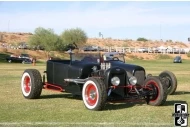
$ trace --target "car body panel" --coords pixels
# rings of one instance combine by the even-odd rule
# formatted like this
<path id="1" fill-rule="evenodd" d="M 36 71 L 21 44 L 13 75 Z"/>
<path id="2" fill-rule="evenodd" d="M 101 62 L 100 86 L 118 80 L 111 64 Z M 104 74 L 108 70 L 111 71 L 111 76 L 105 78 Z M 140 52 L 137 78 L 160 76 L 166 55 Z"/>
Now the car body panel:
<path id="1" fill-rule="evenodd" d="M 64 82 L 64 79 L 82 79 L 87 78 L 92 71 L 93 66 L 96 66 L 100 68 L 99 65 L 99 64 L 92 62 L 91 63 L 87 62 L 77 62 L 77 61 L 73 63 L 69 60 L 48 60 L 47 63 L 47 70 L 46 68 L 47 74 L 47 82 L 51 84 L 54 84 L 60 86 L 66 90 L 67 92 L 72 90 L 70 86 L 74 86 L 78 87 L 81 86 L 76 84 Z M 75 93 L 74 91 L 71 93 Z"/>

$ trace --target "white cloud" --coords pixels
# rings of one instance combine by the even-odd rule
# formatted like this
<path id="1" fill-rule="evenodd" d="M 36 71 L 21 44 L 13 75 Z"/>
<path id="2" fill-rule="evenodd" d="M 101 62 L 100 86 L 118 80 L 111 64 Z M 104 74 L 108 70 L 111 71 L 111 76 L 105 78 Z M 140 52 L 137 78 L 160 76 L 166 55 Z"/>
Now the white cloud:
<path id="1" fill-rule="evenodd" d="M 37 27 L 41 26 L 46 28 L 61 29 L 69 28 L 74 27 L 80 27 L 85 29 L 104 28 L 130 27 L 133 26 L 142 26 L 157 25 L 164 24 L 172 26 L 173 25 L 186 24 L 190 24 L 190 18 L 187 12 L 188 10 L 190 13 L 190 8 L 180 8 L 180 10 L 183 14 L 175 13 L 179 8 L 172 7 L 168 8 L 152 8 L 138 7 L 127 5 L 120 6 L 113 8 L 106 8 L 106 3 L 97 9 L 98 5 L 92 8 L 88 8 L 84 10 L 79 9 L 80 4 L 73 5 L 75 7 L 70 7 L 64 11 L 42 11 L 26 12 L 22 12 L 11 14 L 7 13 L 1 14 L 0 12 L 0 30 L 7 30 L 8 26 L 8 21 L 10 21 L 10 30 L 28 30 L 33 31 Z M 172 15 L 170 10 L 174 11 Z M 168 10 L 171 13 L 167 13 Z M 166 11 L 164 13 L 163 9 Z"/>

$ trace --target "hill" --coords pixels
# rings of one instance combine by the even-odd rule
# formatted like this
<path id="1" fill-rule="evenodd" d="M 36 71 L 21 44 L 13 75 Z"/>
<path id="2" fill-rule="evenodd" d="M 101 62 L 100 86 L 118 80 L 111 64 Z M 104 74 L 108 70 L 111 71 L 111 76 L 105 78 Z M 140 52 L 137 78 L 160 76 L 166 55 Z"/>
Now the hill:
<path id="1" fill-rule="evenodd" d="M 0 44 L 3 43 L 12 44 L 16 44 L 22 42 L 27 42 L 29 37 L 33 34 L 31 33 L 14 33 L 0 32 Z"/>
<path id="2" fill-rule="evenodd" d="M 167 42 L 161 41 L 151 41 L 151 40 L 144 42 L 140 41 L 128 40 L 115 39 L 107 38 L 102 39 L 98 38 L 90 38 L 87 40 L 87 44 L 89 45 L 108 46 L 113 46 L 122 47 L 120 46 L 129 47 L 134 47 L 138 48 L 145 47 L 152 47 L 167 46 L 183 48 L 190 48 L 190 45 L 179 42 L 165 41 Z M 29 37 L 32 36 L 32 33 L 14 33 L 0 32 L 0 46 L 4 43 L 8 45 L 11 44 L 13 45 L 22 42 L 27 42 Z M 8 52 L 9 54 L 13 53 L 19 55 L 19 54 L 24 52 L 36 57 L 39 59 L 45 59 L 46 55 L 45 56 L 45 52 L 41 51 L 22 50 L 16 50 L 10 49 L 0 48 L 0 52 Z M 159 58 L 159 54 L 147 53 L 134 53 L 130 54 L 127 54 L 127 59 L 142 59 L 146 60 Z M 52 52 L 52 55 L 58 56 L 61 57 L 61 56 L 66 55 L 65 54 L 57 52 Z M 186 54 L 181 54 L 182 58 L 185 59 L 189 59 Z M 171 54 L 169 55 L 171 59 L 178 54 Z"/>
<path id="3" fill-rule="evenodd" d="M 187 48 L 188 46 L 189 45 L 182 43 L 184 42 L 173 42 L 169 40 L 164 42 L 165 41 L 152 41 L 150 40 L 145 42 L 141 41 L 130 40 L 126 39 L 127 40 L 118 39 L 106 38 L 102 39 L 98 38 L 90 38 L 87 40 L 87 44 L 90 45 L 107 46 L 114 46 L 121 47 L 119 46 L 130 47 L 138 47 L 136 48 L 145 47 L 151 47 L 168 46 L 172 46 L 170 47 L 178 46 L 180 48 Z M 0 32 L 0 44 L 4 43 L 11 44 L 17 44 L 21 42 L 27 42 L 29 37 L 33 34 L 31 33 L 14 33 Z"/>

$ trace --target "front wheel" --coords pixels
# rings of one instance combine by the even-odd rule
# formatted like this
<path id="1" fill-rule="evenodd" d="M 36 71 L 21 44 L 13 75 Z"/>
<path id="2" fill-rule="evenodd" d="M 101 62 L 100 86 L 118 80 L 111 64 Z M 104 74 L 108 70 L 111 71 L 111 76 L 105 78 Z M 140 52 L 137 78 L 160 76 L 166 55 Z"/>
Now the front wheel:
<path id="1" fill-rule="evenodd" d="M 104 83 L 101 79 L 95 78 L 89 78 L 89 80 L 87 80 L 83 86 L 82 95 L 83 100 L 84 104 L 85 105 L 87 109 L 92 110 L 102 110 L 105 105 L 107 98 L 107 93 L 106 88 Z"/>
<path id="2" fill-rule="evenodd" d="M 26 69 L 23 74 L 22 76 L 21 83 L 21 88 L 23 96 L 28 99 L 35 99 L 40 97 L 42 89 L 43 86 L 42 81 L 41 75 L 39 71 L 35 69 Z"/>
<path id="3" fill-rule="evenodd" d="M 167 92 L 166 87 L 163 86 L 159 78 L 160 77 L 152 76 L 150 77 L 149 77 L 145 80 L 144 85 L 146 88 L 150 90 L 152 94 L 149 96 L 148 97 L 149 99 L 147 103 L 150 105 L 154 106 L 158 106 L 164 104 L 167 98 Z"/>

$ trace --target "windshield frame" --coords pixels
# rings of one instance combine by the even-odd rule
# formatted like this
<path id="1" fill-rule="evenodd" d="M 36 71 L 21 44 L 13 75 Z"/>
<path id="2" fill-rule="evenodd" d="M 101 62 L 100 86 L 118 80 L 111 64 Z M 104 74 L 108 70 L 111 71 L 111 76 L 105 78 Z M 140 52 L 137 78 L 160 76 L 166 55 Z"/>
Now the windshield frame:
<path id="1" fill-rule="evenodd" d="M 72 53 L 70 59 L 72 63 L 75 62 L 83 62 L 96 63 L 100 63 L 100 54 L 98 53 Z"/>
<path id="2" fill-rule="evenodd" d="M 117 61 L 125 63 L 125 55 L 124 53 L 114 52 L 98 53 L 97 52 L 91 53 L 93 52 L 89 53 L 90 52 L 86 53 L 82 52 L 84 53 L 79 52 L 81 53 L 70 53 L 70 57 L 71 63 L 76 62 L 83 62 L 96 63 L 100 63 L 113 61 Z M 115 59 L 112 58 L 116 57 L 115 58 Z"/>

